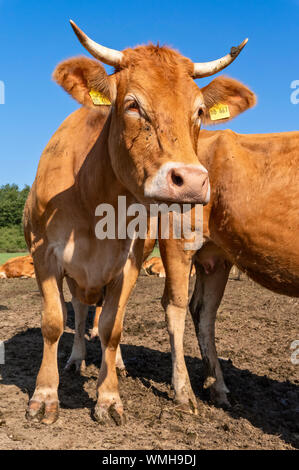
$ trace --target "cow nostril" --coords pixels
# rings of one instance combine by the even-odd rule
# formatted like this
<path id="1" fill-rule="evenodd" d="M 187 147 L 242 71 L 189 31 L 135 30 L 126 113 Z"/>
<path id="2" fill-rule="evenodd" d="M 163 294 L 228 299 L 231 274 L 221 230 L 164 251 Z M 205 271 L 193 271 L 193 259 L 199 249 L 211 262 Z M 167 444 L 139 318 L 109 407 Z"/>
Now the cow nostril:
<path id="1" fill-rule="evenodd" d="M 184 183 L 183 178 L 179 175 L 174 172 L 176 171 L 172 171 L 171 175 L 171 179 L 174 184 L 174 185 L 178 186 L 182 186 Z"/>
<path id="2" fill-rule="evenodd" d="M 203 177 L 202 187 L 204 187 L 208 182 L 208 177 L 207 175 L 204 179 Z"/>

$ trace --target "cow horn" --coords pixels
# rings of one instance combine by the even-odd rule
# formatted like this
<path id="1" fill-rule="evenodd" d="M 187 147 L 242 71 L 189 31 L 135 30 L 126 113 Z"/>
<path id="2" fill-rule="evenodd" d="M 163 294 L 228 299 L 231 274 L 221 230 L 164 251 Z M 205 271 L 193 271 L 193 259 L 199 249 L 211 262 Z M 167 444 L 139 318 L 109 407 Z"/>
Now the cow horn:
<path id="1" fill-rule="evenodd" d="M 123 53 L 117 50 L 107 48 L 97 43 L 91 39 L 70 19 L 70 23 L 76 35 L 81 43 L 90 53 L 92 55 L 97 59 L 104 63 L 115 67 L 120 66 L 121 62 L 123 58 Z"/>
<path id="2" fill-rule="evenodd" d="M 201 63 L 194 63 L 193 78 L 200 78 L 207 77 L 213 75 L 222 70 L 233 62 L 239 54 L 244 47 L 248 41 L 246 38 L 238 47 L 232 47 L 230 53 L 223 57 L 213 61 Z"/>

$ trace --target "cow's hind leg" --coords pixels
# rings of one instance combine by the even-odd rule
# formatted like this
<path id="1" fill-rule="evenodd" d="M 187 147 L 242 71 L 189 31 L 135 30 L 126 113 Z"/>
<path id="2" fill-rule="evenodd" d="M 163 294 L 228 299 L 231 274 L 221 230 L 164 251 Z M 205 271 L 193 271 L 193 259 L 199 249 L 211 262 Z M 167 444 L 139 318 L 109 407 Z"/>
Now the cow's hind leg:
<path id="1" fill-rule="evenodd" d="M 117 425 L 123 424 L 126 420 L 124 414 L 122 402 L 119 395 L 118 384 L 118 380 L 116 370 L 116 365 L 117 353 L 121 336 L 123 323 L 123 317 L 127 301 L 131 291 L 135 284 L 137 279 L 141 263 L 141 258 L 138 266 L 129 259 L 126 264 L 122 275 L 110 283 L 107 287 L 103 309 L 99 319 L 99 333 L 102 350 L 102 359 L 97 388 L 97 403 L 95 408 L 94 417 L 100 424 L 104 424 L 112 418 Z"/>
<path id="2" fill-rule="evenodd" d="M 75 334 L 73 346 L 70 358 L 69 358 L 65 367 L 65 370 L 69 370 L 74 366 L 76 371 L 84 371 L 86 366 L 85 363 L 86 348 L 85 343 L 85 335 L 86 319 L 88 312 L 88 306 L 82 303 L 73 296 L 72 303 L 75 314 Z"/>
<path id="3" fill-rule="evenodd" d="M 35 390 L 33 395 L 29 402 L 26 417 L 29 419 L 40 421 L 45 424 L 51 424 L 57 420 L 59 413 L 58 389 L 59 379 L 57 360 L 57 355 L 58 343 L 64 329 L 64 320 L 66 317 L 66 310 L 62 290 L 62 278 L 57 274 L 46 272 L 44 267 L 48 264 L 43 261 L 35 265 L 37 279 L 43 298 L 43 304 L 42 323 L 41 327 L 44 342 L 42 363 L 37 377 Z"/>
<path id="4" fill-rule="evenodd" d="M 101 303 L 96 305 L 95 315 L 94 317 L 92 330 L 91 328 L 90 332 L 90 338 L 92 341 L 99 337 L 98 329 L 99 319 L 102 312 L 102 301 Z"/>
<path id="5" fill-rule="evenodd" d="M 223 406 L 229 406 L 227 395 L 229 391 L 225 384 L 217 354 L 215 343 L 215 323 L 217 311 L 221 301 L 227 281 L 231 266 L 225 259 L 212 259 L 212 266 L 211 271 L 207 273 L 203 266 L 199 263 L 195 261 L 196 269 L 196 282 L 192 298 L 190 304 L 190 310 L 193 320 L 203 360 L 205 381 L 204 382 L 204 388 L 210 390 L 210 398 L 216 405 Z"/>
<path id="6" fill-rule="evenodd" d="M 91 340 L 95 340 L 99 335 L 99 322 L 100 316 L 102 312 L 103 307 L 102 306 L 102 302 L 99 304 L 97 304 L 93 323 L 93 327 L 91 331 Z M 116 359 L 116 367 L 118 372 L 121 376 L 125 376 L 126 374 L 125 364 L 124 364 L 121 352 L 120 346 L 119 344 L 117 348 Z"/>

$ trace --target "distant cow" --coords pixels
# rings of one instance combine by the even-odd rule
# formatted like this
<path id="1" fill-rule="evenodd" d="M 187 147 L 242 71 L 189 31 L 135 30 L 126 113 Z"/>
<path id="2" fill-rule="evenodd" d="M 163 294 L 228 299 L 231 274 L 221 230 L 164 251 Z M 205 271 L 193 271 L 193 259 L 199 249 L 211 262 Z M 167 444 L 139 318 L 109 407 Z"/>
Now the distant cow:
<path id="1" fill-rule="evenodd" d="M 26 256 L 14 257 L 5 262 L 0 268 L 0 278 L 18 278 L 23 277 L 34 278 L 35 276 L 33 261 L 31 255 Z"/>
<path id="2" fill-rule="evenodd" d="M 156 275 L 160 277 L 165 277 L 165 270 L 162 261 L 160 257 L 153 257 L 148 260 L 145 261 L 142 266 L 147 275 Z"/>
<path id="3" fill-rule="evenodd" d="M 163 278 L 165 277 L 165 269 L 161 258 L 159 257 L 152 257 L 144 262 L 142 266 L 147 275 L 156 275 Z M 194 266 L 192 266 L 191 271 L 191 276 L 194 276 L 196 271 Z"/>
<path id="4" fill-rule="evenodd" d="M 230 119 L 254 105 L 256 96 L 246 87 L 233 79 L 219 77 L 200 90 L 193 79 L 212 75 L 231 63 L 245 45 L 245 41 L 226 56 L 210 63 L 195 63 L 170 48 L 151 45 L 120 51 L 109 49 L 94 42 L 72 23 L 75 32 L 84 47 L 97 59 L 115 67 L 114 72 L 109 77 L 100 62 L 83 57 L 68 59 L 57 66 L 53 78 L 82 105 L 64 121 L 45 148 L 40 160 L 36 177 L 27 200 L 24 215 L 25 238 L 34 262 L 37 279 L 44 301 L 41 327 L 44 341 L 43 359 L 37 378 L 35 391 L 29 402 L 27 417 L 48 424 L 53 423 L 59 415 L 57 349 L 66 319 L 62 285 L 65 277 L 73 297 L 72 301 L 76 315 L 76 336 L 70 362 L 76 364 L 85 357 L 84 328 L 89 304 L 99 304 L 105 286 L 105 300 L 99 320 L 99 329 L 102 351 L 102 360 L 97 387 L 97 401 L 94 416 L 102 424 L 111 419 L 120 424 L 125 420 L 116 371 L 116 356 L 121 334 L 126 304 L 141 268 L 144 241 L 138 237 L 129 237 L 126 232 L 133 217 L 118 208 L 119 196 L 125 197 L 128 207 L 138 202 L 147 206 L 157 201 L 206 204 L 210 195 L 208 172 L 197 159 L 196 144 L 202 122 L 211 123 L 214 116 L 210 110 L 224 102 Z M 115 228 L 126 235 L 102 238 L 95 233 L 103 206 L 113 209 Z"/>

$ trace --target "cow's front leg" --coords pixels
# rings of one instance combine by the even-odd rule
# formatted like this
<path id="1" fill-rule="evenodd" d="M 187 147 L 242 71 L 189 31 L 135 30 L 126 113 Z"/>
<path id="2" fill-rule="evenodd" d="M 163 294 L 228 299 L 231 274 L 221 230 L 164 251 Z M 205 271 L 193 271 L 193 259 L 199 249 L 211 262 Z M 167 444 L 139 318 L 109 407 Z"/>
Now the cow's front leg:
<path id="1" fill-rule="evenodd" d="M 181 410 L 191 413 L 198 413 L 196 399 L 192 389 L 188 373 L 185 362 L 183 341 L 185 324 L 185 319 L 188 303 L 188 290 L 192 256 L 192 252 L 184 250 L 184 240 L 167 240 L 159 239 L 160 250 L 166 273 L 165 287 L 162 299 L 162 305 L 165 311 L 167 324 L 171 347 L 172 359 L 172 383 L 175 394 L 175 401 Z"/>
<path id="2" fill-rule="evenodd" d="M 76 371 L 84 371 L 86 367 L 85 360 L 86 352 L 85 337 L 86 319 L 88 312 L 88 306 L 82 303 L 73 296 L 72 303 L 75 314 L 75 334 L 73 346 L 70 358 L 69 358 L 65 367 L 65 370 L 68 370 L 74 367 Z"/>
<path id="3" fill-rule="evenodd" d="M 212 254 L 207 257 L 201 256 L 200 260 L 195 260 L 196 270 L 196 282 L 192 298 L 190 304 L 190 310 L 193 320 L 202 356 L 205 377 L 204 388 L 209 390 L 211 399 L 217 406 L 230 406 L 227 396 L 229 391 L 225 384 L 216 349 L 215 340 L 215 323 L 217 311 L 221 301 L 231 267 L 231 264 L 222 257 Z"/>
<path id="4" fill-rule="evenodd" d="M 42 271 L 41 266 L 48 264 L 43 262 L 36 266 L 36 275 L 43 297 L 44 303 L 42 317 L 42 331 L 44 343 L 42 363 L 37 377 L 35 390 L 27 408 L 26 417 L 33 420 L 40 421 L 45 424 L 51 424 L 57 420 L 59 413 L 58 389 L 59 379 L 57 360 L 57 355 L 58 343 L 64 329 L 64 317 L 66 317 L 66 310 L 62 290 L 62 280 Z"/>
<path id="5" fill-rule="evenodd" d="M 97 388 L 97 402 L 94 413 L 95 419 L 101 424 L 105 424 L 111 417 L 118 426 L 126 422 L 122 402 L 119 395 L 116 367 L 117 353 L 121 336 L 123 324 L 123 318 L 128 298 L 136 282 L 141 264 L 141 256 L 138 265 L 130 259 L 126 262 L 124 270 L 121 276 L 110 283 L 107 287 L 103 309 L 99 318 L 99 334 L 102 350 L 102 359 Z"/>

